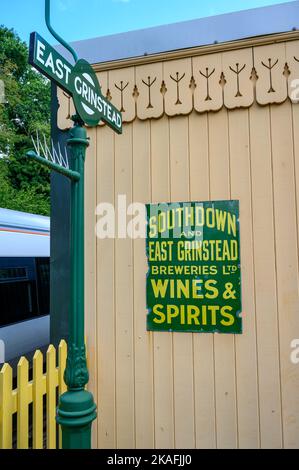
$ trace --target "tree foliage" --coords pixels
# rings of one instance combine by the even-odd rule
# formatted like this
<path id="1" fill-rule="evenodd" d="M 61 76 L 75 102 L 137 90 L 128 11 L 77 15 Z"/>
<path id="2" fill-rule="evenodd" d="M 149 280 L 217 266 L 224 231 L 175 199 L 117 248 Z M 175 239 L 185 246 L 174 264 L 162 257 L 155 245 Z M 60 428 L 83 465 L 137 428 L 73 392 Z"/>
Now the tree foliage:
<path id="1" fill-rule="evenodd" d="M 49 215 L 49 201 L 47 197 L 42 197 L 35 186 L 30 186 L 20 189 L 14 188 L 10 182 L 8 175 L 8 168 L 7 163 L 1 160 L 0 163 L 0 207 L 7 208 L 14 210 L 19 210 L 31 213 L 45 215 Z"/>
<path id="2" fill-rule="evenodd" d="M 49 137 L 50 133 L 50 83 L 45 79 L 28 64 L 28 47 L 13 30 L 0 26 L 0 80 L 4 81 L 5 97 L 4 102 L 0 104 L 0 207 L 4 207 L 14 209 L 45 214 L 49 213 L 50 174 L 48 170 L 35 162 L 25 158 L 25 152 L 32 148 L 31 137 L 38 131 Z"/>

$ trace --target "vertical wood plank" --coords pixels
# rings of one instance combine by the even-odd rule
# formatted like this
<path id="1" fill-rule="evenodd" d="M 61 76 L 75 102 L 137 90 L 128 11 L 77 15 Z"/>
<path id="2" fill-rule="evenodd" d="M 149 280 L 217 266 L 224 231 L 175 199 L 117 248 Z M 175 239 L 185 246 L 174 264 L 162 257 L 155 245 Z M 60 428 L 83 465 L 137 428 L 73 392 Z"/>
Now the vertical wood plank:
<path id="1" fill-rule="evenodd" d="M 279 320 L 279 328 L 282 399 L 283 435 L 284 448 L 299 448 L 299 397 L 298 393 L 299 381 L 299 369 L 297 364 L 293 364 L 290 359 L 291 350 L 290 345 L 292 340 L 299 337 L 299 318 L 298 313 L 299 309 L 298 288 L 298 258 L 295 193 L 294 168 L 292 133 L 292 118 L 290 101 L 278 107 L 272 106 L 271 111 L 273 162 L 274 199 L 277 282 Z"/>
<path id="2" fill-rule="evenodd" d="M 145 238 L 141 238 L 133 240 L 133 264 L 134 274 L 133 278 L 134 286 L 134 330 L 135 352 L 135 400 L 136 444 L 136 448 L 154 448 L 154 420 L 153 397 L 153 333 L 146 331 L 146 301 L 145 290 L 147 270 L 148 268 L 146 259 Z M 133 199 L 134 203 L 150 203 L 150 121 L 142 122 L 138 120 L 133 123 Z"/>
<path id="3" fill-rule="evenodd" d="M 252 219 L 251 190 L 251 177 L 249 147 L 249 123 L 247 110 L 233 110 L 229 115 L 230 161 L 231 185 L 231 197 L 240 201 L 241 264 L 242 268 L 241 274 L 243 334 L 235 336 L 236 348 L 236 374 L 237 396 L 238 436 L 239 448 L 258 448 L 260 444 L 257 373 L 256 328 L 255 297 L 255 292 L 253 258 Z"/>
<path id="4" fill-rule="evenodd" d="M 172 334 L 166 334 L 163 332 L 154 332 L 154 398 L 155 420 L 155 448 L 168 448 L 170 449 L 174 447 L 174 425 L 173 402 L 173 365 L 172 342 Z M 151 126 L 151 164 L 152 202 L 168 202 L 170 199 L 170 183 L 169 160 L 169 120 L 164 116 L 160 121 L 152 121 Z"/>
<path id="5" fill-rule="evenodd" d="M 235 349 L 234 338 L 232 335 L 218 334 L 214 334 L 214 340 L 215 362 L 215 380 L 216 402 L 217 432 L 217 448 L 234 448 L 238 446 L 237 430 L 236 399 L 235 356 Z M 228 131 L 228 112 L 224 109 L 215 114 L 209 114 L 209 138 L 210 160 L 210 194 L 211 200 L 221 200 L 230 199 L 230 173 L 229 154 Z"/>
<path id="6" fill-rule="evenodd" d="M 135 398 L 134 381 L 134 344 L 133 340 L 134 336 L 133 313 L 133 264 L 132 241 L 129 237 L 124 238 L 118 237 L 115 242 L 116 269 L 115 276 L 116 314 L 116 390 L 117 448 L 135 448 L 134 403 Z M 118 195 L 126 197 L 126 201 L 129 205 L 132 200 L 132 126 L 127 125 L 123 127 L 123 135 L 115 137 L 115 199 Z M 119 208 L 122 219 L 126 212 L 126 207 Z M 126 237 L 125 232 L 120 235 Z"/>
<path id="7" fill-rule="evenodd" d="M 29 403 L 28 388 L 28 382 L 29 364 L 26 358 L 22 357 L 19 362 L 17 368 L 17 449 L 28 449 L 29 443 L 29 418 L 28 407 Z"/>
<path id="8" fill-rule="evenodd" d="M 47 373 L 46 391 L 47 427 L 47 449 L 56 449 L 56 422 L 55 418 L 56 412 L 56 351 L 53 345 L 50 345 L 47 351 L 46 361 Z"/>
<path id="9" fill-rule="evenodd" d="M 296 198 L 297 220 L 297 246 L 299 246 L 299 107 L 297 103 L 292 106 L 292 119 L 293 125 L 292 127 L 293 131 L 294 153 L 294 162 L 295 180 Z"/>
<path id="10" fill-rule="evenodd" d="M 12 392 L 13 388 L 12 373 L 12 369 L 9 364 L 5 363 L 0 372 L 0 407 L 1 405 L 0 413 L 1 417 L 0 422 L 0 449 L 12 449 L 12 427 L 13 405 Z"/>
<path id="11" fill-rule="evenodd" d="M 33 358 L 33 449 L 43 449 L 43 356 L 41 351 L 36 351 Z"/>
<path id="12" fill-rule="evenodd" d="M 96 398 L 97 394 L 97 369 L 96 365 L 97 357 L 97 330 L 96 325 L 97 321 L 96 314 L 96 297 L 97 293 L 96 284 L 96 235 L 95 231 L 96 219 L 96 207 L 97 203 L 96 196 L 96 182 L 97 150 L 97 130 L 94 128 L 88 130 L 88 135 L 90 139 L 90 144 L 87 150 L 85 166 L 85 224 L 84 228 L 85 244 L 85 316 L 87 337 L 86 344 L 88 352 L 88 366 L 90 370 L 88 388 Z M 93 421 L 92 428 L 92 447 L 97 447 L 97 425 Z"/>
<path id="13" fill-rule="evenodd" d="M 98 432 L 98 448 L 116 448 L 116 366 L 116 340 L 115 282 L 115 250 L 114 239 L 107 238 L 103 239 L 97 238 L 97 334 L 98 388 L 98 414 L 100 418 L 97 422 Z M 110 128 L 106 127 L 97 130 L 97 203 L 108 203 L 115 207 L 114 182 L 115 169 L 114 164 L 115 159 L 114 150 L 114 135 Z M 101 219 L 98 214 L 97 221 Z"/>
<path id="14" fill-rule="evenodd" d="M 260 425 L 260 448 L 281 448 L 282 444 L 281 402 L 280 385 L 279 354 L 277 307 L 276 277 L 273 203 L 272 166 L 271 157 L 271 127 L 269 107 L 264 108 L 254 105 L 249 111 L 251 167 L 253 230 L 254 268 L 257 332 L 257 347 Z M 243 310 L 246 316 L 249 311 Z M 243 232 L 241 225 L 241 237 Z"/>
<path id="15" fill-rule="evenodd" d="M 194 377 L 195 411 L 195 424 L 196 448 L 216 448 L 216 442 L 215 401 L 214 362 L 214 348 L 213 335 L 209 334 L 193 334 L 194 348 Z M 210 198 L 209 177 L 209 138 L 208 117 L 207 113 L 200 115 L 192 113 L 189 118 L 190 160 L 190 196 L 192 201 L 208 201 Z"/>
<path id="16" fill-rule="evenodd" d="M 193 339 L 192 334 L 186 333 L 173 333 L 174 401 L 175 439 L 175 448 L 191 448 L 195 447 L 194 410 L 193 354 Z M 170 158 L 171 192 L 171 202 L 182 202 L 190 200 L 189 189 L 189 140 L 188 117 L 179 117 L 174 120 L 170 120 Z"/>

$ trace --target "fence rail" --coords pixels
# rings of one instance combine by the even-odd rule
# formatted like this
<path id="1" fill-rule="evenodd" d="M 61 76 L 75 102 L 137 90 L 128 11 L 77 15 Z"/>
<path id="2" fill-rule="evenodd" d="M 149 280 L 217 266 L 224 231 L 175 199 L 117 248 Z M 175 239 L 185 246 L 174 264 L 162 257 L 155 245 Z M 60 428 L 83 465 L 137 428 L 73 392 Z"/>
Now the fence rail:
<path id="1" fill-rule="evenodd" d="M 29 380 L 29 361 L 24 357 L 20 358 L 17 368 L 17 387 L 13 389 L 13 375 L 10 364 L 4 364 L 0 372 L 0 449 L 12 449 L 13 445 L 16 422 L 16 448 L 21 449 L 40 449 L 45 448 L 54 450 L 57 446 L 57 426 L 55 418 L 58 396 L 66 391 L 63 375 L 65 368 L 67 352 L 67 344 L 63 339 L 58 346 L 58 364 L 55 346 L 50 345 L 46 354 L 46 371 L 43 373 L 43 354 L 38 349 L 35 353 L 33 359 L 32 380 Z M 58 440 L 61 442 L 61 435 Z"/>

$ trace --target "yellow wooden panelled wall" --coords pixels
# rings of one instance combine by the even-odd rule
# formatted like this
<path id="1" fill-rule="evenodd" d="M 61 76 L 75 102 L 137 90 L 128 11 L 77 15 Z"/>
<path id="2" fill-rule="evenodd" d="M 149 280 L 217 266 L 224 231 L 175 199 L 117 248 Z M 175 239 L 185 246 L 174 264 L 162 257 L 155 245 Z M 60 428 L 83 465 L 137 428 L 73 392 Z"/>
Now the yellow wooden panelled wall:
<path id="1" fill-rule="evenodd" d="M 299 336 L 298 267 L 299 169 L 299 107 L 291 98 L 293 79 L 299 78 L 299 32 L 256 40 L 239 42 L 230 46 L 220 45 L 208 49 L 202 48 L 173 55 L 119 63 L 95 67 L 99 74 L 102 88 L 123 111 L 125 123 L 122 136 L 117 136 L 104 125 L 88 131 L 91 141 L 86 161 L 86 314 L 90 372 L 90 389 L 94 392 L 99 412 L 93 430 L 93 446 L 104 448 L 299 448 L 299 366 L 290 362 L 291 341 Z M 240 199 L 242 291 L 244 334 L 236 335 L 146 332 L 145 284 L 147 269 L 144 240 L 118 239 L 98 240 L 95 235 L 96 207 L 99 202 L 116 203 L 118 194 L 127 195 L 127 202 L 200 201 L 231 199 Z M 70 127 L 68 99 L 60 94 L 59 126 L 63 129 Z"/>
<path id="2" fill-rule="evenodd" d="M 38 350 L 34 353 L 32 368 L 32 379 L 29 381 L 29 362 L 24 356 L 20 359 L 17 366 L 17 387 L 13 389 L 13 372 L 11 367 L 8 363 L 4 364 L 0 371 L 0 449 L 10 449 L 14 447 L 18 449 L 26 449 L 30 447 L 34 449 L 57 449 L 57 438 L 56 409 L 58 396 L 66 391 L 66 386 L 63 377 L 66 363 L 67 349 L 66 341 L 62 340 L 58 348 L 58 362 L 56 358 L 56 351 L 53 345 L 49 346 L 46 355 L 46 372 L 43 371 L 43 354 Z M 16 436 L 14 430 L 13 419 L 16 414 Z M 29 408 L 32 404 L 32 415 L 29 419 Z M 46 406 L 44 411 L 43 401 L 46 397 Z M 61 436 L 59 431 L 59 442 L 61 445 Z M 46 423 L 44 431 L 44 422 Z"/>

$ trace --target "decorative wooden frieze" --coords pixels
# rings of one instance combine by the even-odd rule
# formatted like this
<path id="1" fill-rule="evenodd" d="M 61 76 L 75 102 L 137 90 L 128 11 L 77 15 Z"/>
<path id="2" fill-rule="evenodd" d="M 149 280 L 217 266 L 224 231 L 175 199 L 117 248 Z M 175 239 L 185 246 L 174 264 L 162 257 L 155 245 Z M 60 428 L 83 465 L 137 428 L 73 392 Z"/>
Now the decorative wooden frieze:
<path id="1" fill-rule="evenodd" d="M 212 54 L 214 55 L 201 56 L 193 58 L 192 61 L 194 82 L 194 109 L 199 112 L 216 111 L 220 109 L 223 105 L 223 89 L 220 83 L 221 82 L 222 66 L 221 54 Z"/>
<path id="2" fill-rule="evenodd" d="M 101 87 L 101 91 L 104 97 L 109 98 L 107 95 L 108 85 L 108 72 L 100 72 L 102 73 L 97 73 L 97 77 L 99 81 Z M 98 125 L 102 126 L 106 124 L 102 121 L 100 121 Z"/>
<path id="3" fill-rule="evenodd" d="M 264 105 L 274 103 L 281 103 L 285 101 L 287 97 L 287 79 L 285 75 L 286 54 L 285 43 L 257 47 L 253 49 L 254 57 L 254 66 L 257 74 L 256 89 L 256 99 L 259 104 Z"/>
<path id="4" fill-rule="evenodd" d="M 288 68 L 289 73 L 288 74 L 288 95 L 290 99 L 294 102 L 299 103 L 299 41 L 293 41 L 286 44 L 286 60 Z"/>
<path id="5" fill-rule="evenodd" d="M 165 109 L 165 113 L 170 116 L 189 114 L 192 110 L 193 107 L 192 92 L 190 85 L 191 84 L 192 70 L 191 59 L 183 59 L 181 60 L 165 62 L 163 64 L 163 81 L 161 89 L 162 94 L 164 94 Z"/>
<path id="6" fill-rule="evenodd" d="M 135 68 L 133 67 L 117 70 L 113 70 L 108 73 L 108 85 L 107 96 L 111 97 L 111 102 L 122 112 L 123 120 L 126 122 L 130 122 L 134 120 L 136 116 L 136 106 L 134 93 L 135 87 Z"/>
<path id="7" fill-rule="evenodd" d="M 222 55 L 222 68 L 225 80 L 224 93 L 224 104 L 228 109 L 232 109 L 242 107 L 248 107 L 252 105 L 254 100 L 254 93 L 252 79 L 251 80 L 252 75 L 253 63 L 252 48 L 251 48 L 228 52 Z"/>
<path id="8" fill-rule="evenodd" d="M 250 47 L 187 58 L 166 61 L 111 70 L 98 73 L 103 95 L 107 97 L 118 109 L 122 110 L 123 122 L 132 122 L 136 117 L 142 120 L 160 118 L 165 114 L 169 116 L 188 115 L 193 109 L 200 113 L 218 111 L 224 106 L 229 109 L 250 107 L 255 101 L 261 105 L 284 102 L 289 97 L 294 102 L 299 102 L 299 40 L 262 46 Z M 72 100 L 63 91 L 58 90 L 58 98 L 60 106 L 58 114 L 58 128 L 63 129 L 69 129 L 72 124 L 70 118 L 74 111 Z"/>
<path id="9" fill-rule="evenodd" d="M 138 91 L 138 95 L 136 100 L 137 108 L 137 115 L 139 119 L 144 120 L 150 118 L 158 118 L 162 116 L 164 112 L 164 104 L 163 95 L 161 92 L 161 85 L 163 81 L 163 71 L 162 62 L 157 64 L 151 64 L 144 66 L 136 67 L 136 87 Z"/>

